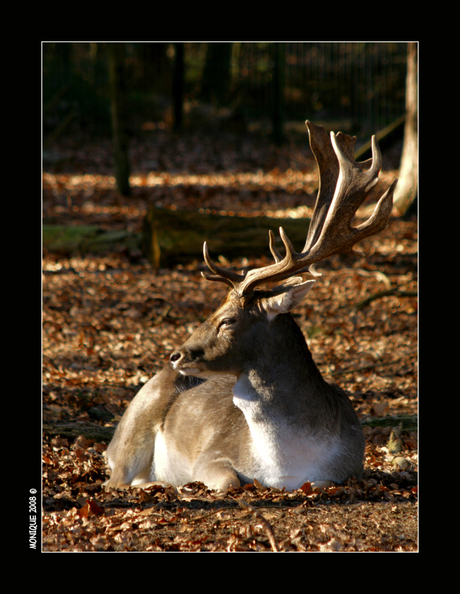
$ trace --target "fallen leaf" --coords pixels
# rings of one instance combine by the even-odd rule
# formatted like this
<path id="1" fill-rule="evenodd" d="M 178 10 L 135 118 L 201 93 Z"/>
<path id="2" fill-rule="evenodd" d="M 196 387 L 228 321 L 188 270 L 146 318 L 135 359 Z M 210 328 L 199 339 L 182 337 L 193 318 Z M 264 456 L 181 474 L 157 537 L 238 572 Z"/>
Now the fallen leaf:
<path id="1" fill-rule="evenodd" d="M 374 411 L 376 415 L 381 416 L 387 411 L 389 407 L 389 403 L 385 400 L 386 401 L 377 402 L 373 405 Z"/>
<path id="2" fill-rule="evenodd" d="M 308 495 L 312 493 L 314 491 L 310 482 L 306 482 L 299 488 L 305 493 L 303 494 Z"/>
<path id="3" fill-rule="evenodd" d="M 93 498 L 89 498 L 83 506 L 78 511 L 78 515 L 83 518 L 87 518 L 91 515 L 96 515 L 102 514 L 103 510 Z"/>
<path id="4" fill-rule="evenodd" d="M 324 552 L 329 552 L 333 551 L 335 552 L 339 551 L 343 548 L 342 544 L 339 540 L 334 537 L 328 542 L 320 545 L 320 550 Z"/>

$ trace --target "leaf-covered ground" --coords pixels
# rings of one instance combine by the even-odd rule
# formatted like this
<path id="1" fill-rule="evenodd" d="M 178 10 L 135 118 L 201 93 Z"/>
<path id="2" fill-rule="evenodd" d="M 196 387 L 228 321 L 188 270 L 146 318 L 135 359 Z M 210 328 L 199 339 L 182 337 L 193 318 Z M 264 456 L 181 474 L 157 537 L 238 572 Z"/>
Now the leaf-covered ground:
<path id="1" fill-rule="evenodd" d="M 295 314 L 322 373 L 347 390 L 363 423 L 367 441 L 364 480 L 314 493 L 309 487 L 290 493 L 254 486 L 222 495 L 196 482 L 176 490 L 157 487 L 104 491 L 102 484 L 108 475 L 104 454 L 113 429 L 129 403 L 144 382 L 166 364 L 167 357 L 216 307 L 227 289 L 200 277 L 201 262 L 154 271 L 139 253 L 120 252 L 96 256 L 43 254 L 43 551 L 418 551 L 417 459 L 417 222 L 393 218 L 387 231 L 360 244 L 361 257 L 335 256 L 320 266 L 323 276 Z M 133 196 L 124 199 L 114 191 L 109 145 L 64 143 L 51 147 L 45 155 L 43 204 L 45 221 L 63 224 L 97 224 L 109 229 L 124 228 L 140 230 L 148 204 L 255 215 L 304 216 L 311 212 L 317 175 L 314 161 L 307 147 L 294 144 L 278 149 L 256 140 L 185 138 L 173 139 L 165 134 L 132 145 Z M 398 174 L 390 154 L 373 202 Z M 239 267 L 264 263 L 248 259 L 225 264 Z"/>

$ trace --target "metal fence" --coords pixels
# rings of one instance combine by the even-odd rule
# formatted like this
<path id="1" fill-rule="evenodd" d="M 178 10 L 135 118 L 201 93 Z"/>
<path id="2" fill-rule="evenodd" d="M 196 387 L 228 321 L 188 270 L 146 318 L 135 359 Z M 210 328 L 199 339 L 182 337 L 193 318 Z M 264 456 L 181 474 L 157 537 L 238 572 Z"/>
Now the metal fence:
<path id="1" fill-rule="evenodd" d="M 212 118 L 231 116 L 237 130 L 246 132 L 269 130 L 276 118 L 281 118 L 285 128 L 293 130 L 307 119 L 339 126 L 344 131 L 365 136 L 383 128 L 404 114 L 407 43 L 344 42 L 246 43 L 221 43 L 221 59 L 216 51 L 212 61 L 208 43 L 183 43 L 184 68 L 183 95 L 185 128 L 198 124 L 193 116 L 198 110 Z M 45 139 L 86 130 L 94 134 L 105 134 L 110 132 L 110 110 L 106 50 L 104 43 L 43 43 L 43 119 Z M 177 43 L 125 43 L 125 73 L 133 132 L 150 127 L 168 127 L 172 125 L 174 77 L 177 52 Z"/>

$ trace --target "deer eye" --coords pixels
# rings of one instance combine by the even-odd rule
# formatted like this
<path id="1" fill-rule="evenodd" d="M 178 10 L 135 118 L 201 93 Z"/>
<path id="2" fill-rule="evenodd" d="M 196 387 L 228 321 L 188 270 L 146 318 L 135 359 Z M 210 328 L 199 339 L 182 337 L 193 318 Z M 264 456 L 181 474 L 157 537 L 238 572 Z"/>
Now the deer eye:
<path id="1" fill-rule="evenodd" d="M 228 318 L 223 318 L 220 323 L 218 328 L 225 327 L 223 328 L 228 327 L 235 324 L 236 322 L 236 318 L 232 318 L 230 317 Z"/>

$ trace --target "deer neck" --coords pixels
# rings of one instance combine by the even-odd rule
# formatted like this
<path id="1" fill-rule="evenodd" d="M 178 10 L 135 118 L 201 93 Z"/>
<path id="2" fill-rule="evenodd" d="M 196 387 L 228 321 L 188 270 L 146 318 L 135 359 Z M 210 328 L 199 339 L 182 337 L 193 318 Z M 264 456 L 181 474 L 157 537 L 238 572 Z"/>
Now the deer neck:
<path id="1" fill-rule="evenodd" d="M 286 333 L 285 327 L 278 340 L 271 344 L 267 340 L 266 349 L 272 350 L 270 359 L 260 357 L 255 359 L 250 367 L 239 375 L 233 389 L 233 402 L 244 414 L 251 437 L 249 446 L 252 453 L 254 466 L 263 484 L 292 489 L 297 488 L 305 481 L 307 476 L 316 477 L 320 471 L 317 467 L 318 452 L 322 451 L 323 443 L 316 443 L 317 421 L 321 416 L 327 393 L 324 389 L 325 382 L 315 364 L 303 336 L 292 318 L 292 324 Z"/>
<path id="2" fill-rule="evenodd" d="M 265 336 L 258 349 L 254 349 L 255 356 L 248 360 L 247 366 L 238 376 L 233 391 L 233 401 L 247 416 L 262 415 L 263 418 L 284 419 L 303 417 L 302 411 L 311 407 L 317 399 L 325 382 L 313 360 L 304 337 L 296 323 L 289 314 L 281 315 L 272 322 L 269 335 Z"/>

